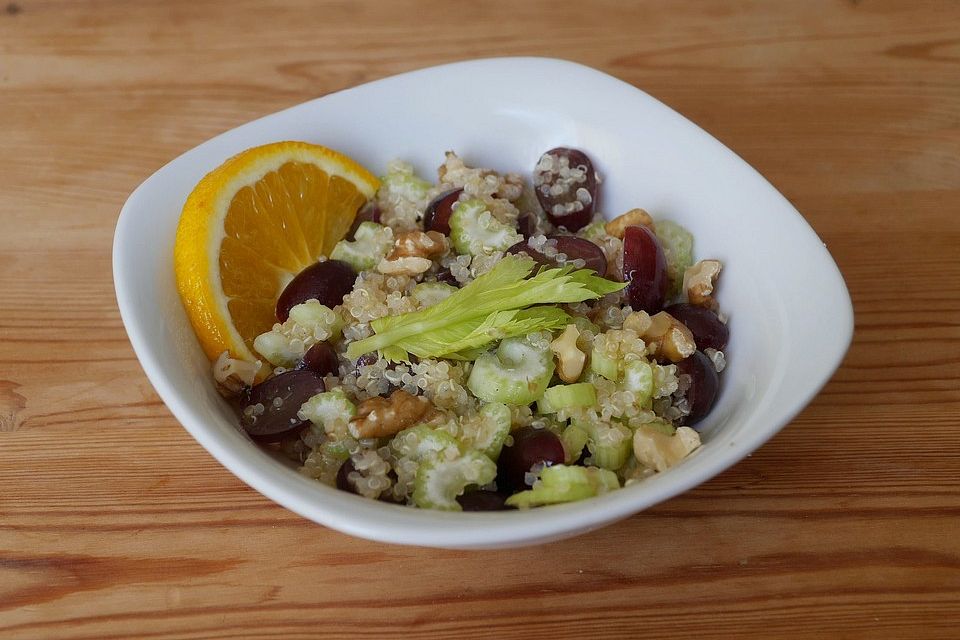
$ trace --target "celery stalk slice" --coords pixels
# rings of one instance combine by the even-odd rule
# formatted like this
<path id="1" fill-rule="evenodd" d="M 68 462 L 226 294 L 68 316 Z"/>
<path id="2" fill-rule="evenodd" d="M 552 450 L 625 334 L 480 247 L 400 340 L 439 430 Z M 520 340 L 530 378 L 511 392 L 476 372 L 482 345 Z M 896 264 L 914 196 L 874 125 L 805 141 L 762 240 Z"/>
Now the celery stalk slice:
<path id="1" fill-rule="evenodd" d="M 537 404 L 538 412 L 544 414 L 555 413 L 563 409 L 579 407 L 589 407 L 597 404 L 597 397 L 594 385 L 590 383 L 574 383 L 576 384 L 558 385 L 546 389 L 542 397 Z"/>

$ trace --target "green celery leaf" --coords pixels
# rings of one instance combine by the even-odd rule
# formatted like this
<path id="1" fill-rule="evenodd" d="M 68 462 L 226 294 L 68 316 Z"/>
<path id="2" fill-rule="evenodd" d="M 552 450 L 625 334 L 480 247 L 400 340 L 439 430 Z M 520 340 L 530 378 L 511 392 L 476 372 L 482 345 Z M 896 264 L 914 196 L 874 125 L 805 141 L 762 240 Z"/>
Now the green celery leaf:
<path id="1" fill-rule="evenodd" d="M 436 305 L 415 312 L 378 319 L 370 323 L 376 334 L 348 346 L 347 356 L 354 359 L 365 353 L 378 350 L 391 359 L 411 354 L 421 357 L 445 357 L 457 359 L 480 353 L 483 347 L 506 337 L 522 335 L 535 331 L 559 329 L 571 320 L 560 308 L 539 305 L 553 305 L 594 299 L 621 289 L 627 285 L 600 278 L 592 270 L 576 269 L 569 265 L 559 268 L 543 269 L 527 279 L 535 264 L 529 257 L 507 255 L 492 269 Z"/>

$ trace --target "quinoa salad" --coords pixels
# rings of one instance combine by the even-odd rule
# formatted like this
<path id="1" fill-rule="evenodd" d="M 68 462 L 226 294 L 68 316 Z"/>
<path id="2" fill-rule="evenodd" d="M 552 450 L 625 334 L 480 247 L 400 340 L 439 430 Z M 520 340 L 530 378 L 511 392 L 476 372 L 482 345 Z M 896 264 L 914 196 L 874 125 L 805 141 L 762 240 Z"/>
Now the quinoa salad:
<path id="1" fill-rule="evenodd" d="M 683 226 L 638 208 L 602 213 L 602 181 L 584 150 L 557 148 L 545 152 L 527 175 L 469 166 L 456 153 L 448 151 L 434 178 L 426 180 L 404 161 L 390 163 L 374 198 L 361 207 L 350 230 L 331 252 L 288 282 L 277 300 L 275 325 L 252 341 L 258 362 L 234 359 L 225 351 L 212 366 L 217 389 L 236 407 L 238 424 L 255 442 L 292 461 L 302 475 L 366 498 L 412 507 L 459 511 L 522 509 L 587 499 L 669 470 L 702 445 L 698 427 L 717 399 L 729 330 L 714 294 L 722 263 L 694 257 L 694 238 Z"/>

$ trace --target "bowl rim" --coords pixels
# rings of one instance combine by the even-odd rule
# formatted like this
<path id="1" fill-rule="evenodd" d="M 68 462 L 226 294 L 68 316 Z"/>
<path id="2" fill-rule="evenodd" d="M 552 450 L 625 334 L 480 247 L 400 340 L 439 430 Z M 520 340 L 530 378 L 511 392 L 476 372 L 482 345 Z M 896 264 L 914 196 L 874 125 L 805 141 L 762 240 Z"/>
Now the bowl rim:
<path id="1" fill-rule="evenodd" d="M 155 390 L 182 426 L 220 463 L 248 485 L 275 502 L 312 521 L 352 535 L 383 542 L 447 548 L 487 548 L 524 545 L 566 537 L 604 526 L 689 490 L 742 460 L 781 430 L 816 396 L 841 364 L 853 337 L 853 306 L 838 266 L 802 215 L 756 170 L 706 131 L 636 87 L 595 69 L 567 60 L 537 57 L 496 57 L 450 63 L 394 75 L 326 95 L 262 117 L 226 131 L 184 153 L 157 170 L 131 193 L 121 209 L 115 232 L 112 259 L 114 284 L 121 317 L 139 362 Z M 703 136 L 726 160 L 750 171 L 806 229 L 821 248 L 831 270 L 831 295 L 836 305 L 836 319 L 828 353 L 822 354 L 822 374 L 797 399 L 793 406 L 781 411 L 768 427 L 739 435 L 736 446 L 703 462 L 695 473 L 658 476 L 643 481 L 643 492 L 627 487 L 588 500 L 533 510 L 487 513 L 425 511 L 363 499 L 332 489 L 275 464 L 260 464 L 260 458 L 243 449 L 254 446 L 240 434 L 223 439 L 205 428 L 203 414 L 181 399 L 157 358 L 156 350 L 139 323 L 141 299 L 133 289 L 127 268 L 127 247 L 141 196 L 173 166 L 184 162 L 202 149 L 241 130 L 342 93 L 364 91 L 386 83 L 400 83 L 467 69 L 474 73 L 481 68 L 541 73 L 573 73 L 603 84 L 608 90 L 626 92 L 681 120 Z"/>

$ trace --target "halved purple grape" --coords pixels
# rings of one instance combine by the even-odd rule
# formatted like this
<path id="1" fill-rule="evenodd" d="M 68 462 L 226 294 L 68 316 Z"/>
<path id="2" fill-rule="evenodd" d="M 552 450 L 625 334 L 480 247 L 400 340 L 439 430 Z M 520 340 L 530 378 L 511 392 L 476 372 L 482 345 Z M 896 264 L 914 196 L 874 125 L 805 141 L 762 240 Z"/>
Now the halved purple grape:
<path id="1" fill-rule="evenodd" d="M 324 341 L 316 344 L 309 348 L 296 367 L 298 369 L 307 369 L 321 376 L 332 375 L 338 375 L 339 371 L 339 363 L 337 354 L 333 347 L 328 343 Z"/>
<path id="2" fill-rule="evenodd" d="M 721 351 L 726 347 L 729 337 L 729 329 L 719 318 L 715 312 L 705 307 L 686 303 L 679 303 L 668 306 L 663 310 L 684 324 L 692 333 L 698 349 L 703 350 L 710 348 Z"/>
<path id="3" fill-rule="evenodd" d="M 353 241 L 358 227 L 364 222 L 369 222 L 380 223 L 382 213 L 375 201 L 370 201 L 358 211 L 348 232 L 345 237 L 346 240 Z"/>
<path id="4" fill-rule="evenodd" d="M 486 490 L 476 490 L 465 493 L 455 499 L 461 506 L 464 511 L 492 511 L 509 509 L 505 504 L 506 497 L 499 492 Z"/>
<path id="5" fill-rule="evenodd" d="M 357 275 L 347 263 L 336 260 L 327 260 L 312 265 L 300 272 L 284 289 L 277 301 L 276 314 L 280 322 L 286 321 L 291 308 L 310 299 L 316 299 L 322 304 L 330 308 L 341 304 L 345 295 L 352 290 Z"/>
<path id="6" fill-rule="evenodd" d="M 553 224 L 564 227 L 572 233 L 585 226 L 591 221 L 595 208 L 597 196 L 597 182 L 595 170 L 589 157 L 580 150 L 562 147 L 558 147 L 545 152 L 541 157 L 534 170 L 533 179 L 534 187 L 538 201 Z"/>
<path id="7" fill-rule="evenodd" d="M 308 421 L 301 420 L 297 414 L 302 404 L 314 395 L 325 391 L 323 380 L 314 372 L 307 370 L 291 370 L 268 379 L 252 388 L 241 415 L 241 426 L 255 440 L 262 442 L 275 442 L 281 440 L 284 436 L 305 426 Z"/>
<path id="8" fill-rule="evenodd" d="M 719 377 L 710 359 L 700 351 L 695 351 L 693 355 L 677 363 L 677 376 L 685 374 L 690 377 L 690 386 L 686 393 L 686 398 L 691 411 L 685 420 L 685 425 L 692 426 L 702 420 L 709 412 L 715 403 L 719 389 Z"/>
<path id="9" fill-rule="evenodd" d="M 663 308 L 669 285 L 665 255 L 654 233 L 644 226 L 630 226 L 625 229 L 623 240 L 623 280 L 628 283 L 627 292 L 630 305 L 636 311 L 645 311 L 651 314 L 658 312 Z"/>
<path id="10" fill-rule="evenodd" d="M 585 261 L 585 268 L 593 269 L 601 277 L 606 275 L 607 269 L 607 262 L 603 251 L 594 243 L 586 239 L 565 235 L 549 235 L 548 239 L 556 240 L 556 248 L 558 252 L 566 255 L 569 261 L 580 258 Z M 530 248 L 528 242 L 524 240 L 515 244 L 508 249 L 508 253 L 518 254 L 525 253 L 541 265 L 552 267 L 559 266 L 557 262 L 540 252 Z"/>
<path id="11" fill-rule="evenodd" d="M 525 427 L 511 433 L 514 441 L 511 446 L 503 448 L 498 460 L 498 468 L 497 485 L 499 490 L 511 492 L 528 488 L 525 476 L 535 464 L 562 464 L 565 459 L 565 452 L 561 440 L 551 431 L 544 429 L 536 429 L 532 427 Z"/>
<path id="12" fill-rule="evenodd" d="M 438 196 L 428 204 L 424 212 L 423 227 L 427 231 L 433 230 L 449 236 L 450 232 L 449 220 L 454 206 L 463 190 L 462 188 L 452 190 L 448 191 Z"/>

